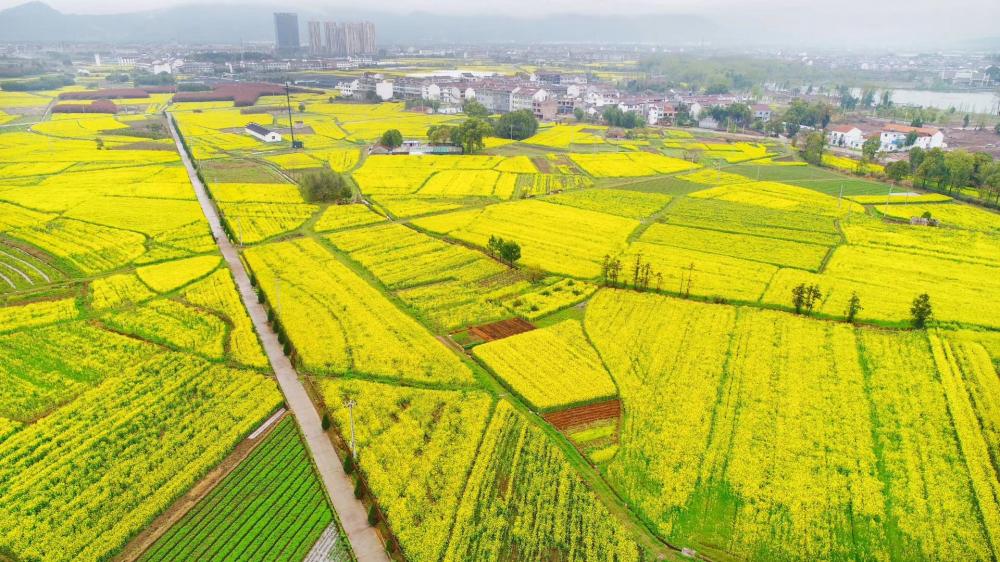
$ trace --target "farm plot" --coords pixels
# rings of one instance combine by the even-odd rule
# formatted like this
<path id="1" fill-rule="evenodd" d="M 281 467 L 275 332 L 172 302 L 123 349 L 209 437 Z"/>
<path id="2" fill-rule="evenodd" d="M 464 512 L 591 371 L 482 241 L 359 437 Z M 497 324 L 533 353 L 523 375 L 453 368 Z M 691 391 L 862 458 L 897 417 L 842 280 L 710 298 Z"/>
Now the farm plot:
<path id="1" fill-rule="evenodd" d="M 809 189 L 775 182 L 753 182 L 742 184 L 734 184 L 715 187 L 692 193 L 691 197 L 726 201 L 758 206 L 770 209 L 819 214 L 835 217 L 842 217 L 850 212 L 863 213 L 864 207 L 853 202 L 840 200 Z"/>
<path id="2" fill-rule="evenodd" d="M 302 560 L 323 531 L 335 518 L 291 417 L 286 417 L 246 459 L 151 547 L 139 560 L 147 561 L 190 560 Z"/>
<path id="3" fill-rule="evenodd" d="M 473 353 L 489 367 L 505 384 L 537 410 L 548 411 L 605 400 L 617 394 L 616 388 L 597 354 L 586 339 L 579 323 L 575 321 L 565 321 L 551 327 L 534 330 L 475 347 Z"/>
<path id="4" fill-rule="evenodd" d="M 236 286 L 231 274 L 226 269 L 221 269 L 186 289 L 181 295 L 186 302 L 206 309 L 223 316 L 229 329 L 228 339 L 226 343 L 228 352 L 234 360 L 246 365 L 261 368 L 268 368 L 268 363 L 249 317 L 239 297 Z"/>
<path id="5" fill-rule="evenodd" d="M 332 205 L 326 208 L 312 229 L 318 232 L 331 231 L 383 222 L 386 218 L 376 213 L 366 205 L 360 204 L 350 204 L 348 205 Z"/>
<path id="6" fill-rule="evenodd" d="M 281 400 L 274 383 L 257 373 L 237 370 L 148 346 L 142 357 L 117 355 L 107 357 L 117 372 L 33 424 L 24 426 L 0 442 L 0 547 L 21 557 L 60 561 L 92 561 L 109 559 L 135 534 L 224 457 L 234 445 L 273 411 Z"/>
<path id="7" fill-rule="evenodd" d="M 954 260 L 961 262 L 979 263 L 985 265 L 1000 266 L 1000 240 L 984 232 L 953 229 L 939 229 L 889 223 L 874 219 L 870 220 L 854 220 L 842 225 L 845 236 L 850 244 L 879 248 Z"/>
<path id="8" fill-rule="evenodd" d="M 649 263 L 653 269 L 655 277 L 651 282 L 652 287 L 685 295 L 690 294 L 712 298 L 716 297 L 744 301 L 756 301 L 761 298 L 778 269 L 773 265 L 712 253 L 640 242 L 631 243 L 621 258 L 623 264 L 631 264 L 639 257 L 643 263 Z"/>
<path id="9" fill-rule="evenodd" d="M 223 203 L 249 202 L 270 203 L 305 203 L 297 186 L 289 183 L 210 183 L 208 186 L 213 198 L 218 202 Z"/>
<path id="10" fill-rule="evenodd" d="M 928 213 L 933 218 L 938 220 L 942 225 L 970 230 L 974 230 L 996 234 L 1000 234 L 1000 214 L 995 213 L 965 204 L 951 203 L 953 204 L 939 204 L 881 205 L 874 207 L 878 212 L 889 217 L 908 221 L 911 217 L 921 217 Z"/>
<path id="11" fill-rule="evenodd" d="M 648 217 L 663 209 L 671 200 L 671 196 L 663 194 L 611 189 L 592 189 L 566 193 L 561 193 L 545 199 L 544 201 L 636 219 L 640 219 Z"/>
<path id="12" fill-rule="evenodd" d="M 50 283 L 63 278 L 63 274 L 36 255 L 31 254 L 16 246 L 7 244 L 0 240 L 0 294 L 5 291 L 27 289 Z"/>
<path id="13" fill-rule="evenodd" d="M 487 200 L 475 198 L 448 198 L 412 196 L 408 195 L 397 196 L 389 195 L 380 195 L 373 198 L 374 203 L 396 218 L 404 218 L 459 209 L 465 206 L 480 204 Z"/>
<path id="14" fill-rule="evenodd" d="M 629 533 L 615 518 L 576 473 L 560 450 L 550 443 L 542 431 L 526 420 L 506 402 L 501 402 L 497 407 L 484 438 L 457 511 L 456 523 L 443 558 L 445 562 L 502 559 L 507 553 L 516 552 L 522 560 L 536 560 L 551 557 L 568 562 L 580 562 L 594 560 L 615 560 L 619 562 L 637 562 L 643 559 L 641 550 Z"/>
<path id="15" fill-rule="evenodd" d="M 318 242 L 309 238 L 253 247 L 243 254 L 305 369 L 323 374 L 360 373 L 422 382 L 441 383 L 464 382 L 471 380 L 471 371 L 423 327 L 405 314 L 365 281 L 340 262 Z"/>
<path id="16" fill-rule="evenodd" d="M 990 296 L 1000 291 L 1000 267 L 973 262 L 959 261 L 946 257 L 912 254 L 907 251 L 863 246 L 842 246 L 836 250 L 822 275 L 784 268 L 776 274 L 763 298 L 764 302 L 790 306 L 792 288 L 800 283 L 818 284 L 824 295 L 818 310 L 834 316 L 843 316 L 852 293 L 858 293 L 864 307 L 858 317 L 873 320 L 901 322 L 909 319 L 912 299 L 919 294 L 928 293 L 932 300 L 936 319 L 945 322 L 952 321 L 1000 328 L 1000 303 Z"/>
<path id="17" fill-rule="evenodd" d="M 561 149 L 569 149 L 573 144 L 584 145 L 595 145 L 605 143 L 603 136 L 607 127 L 588 125 L 553 125 L 553 126 L 540 128 L 536 134 L 524 140 L 525 144 L 537 145 Z"/>
<path id="18" fill-rule="evenodd" d="M 599 274 L 601 261 L 605 255 L 618 255 L 624 248 L 627 237 L 638 225 L 638 221 L 583 209 L 529 200 L 490 206 L 482 210 L 456 213 L 412 221 L 416 226 L 458 238 L 484 248 L 492 235 L 517 242 L 522 248 L 522 262 L 551 272 L 581 277 L 595 277 Z"/>
<path id="19" fill-rule="evenodd" d="M 619 451 L 604 469 L 610 483 L 653 522 L 662 536 L 682 545 L 752 560 L 874 557 L 892 559 L 988 559 L 992 554 L 961 449 L 956 441 L 946 403 L 947 391 L 937 377 L 930 347 L 923 334 L 862 329 L 770 311 L 693 303 L 646 295 L 602 291 L 588 306 L 585 329 L 616 379 L 630 422 L 623 426 Z"/>
<path id="20" fill-rule="evenodd" d="M 831 217 L 808 212 L 789 211 L 731 202 L 718 199 L 692 198 L 680 198 L 669 207 L 663 220 L 670 224 L 717 231 L 740 233 L 779 239 L 826 245 L 839 244 L 842 240 L 836 225 Z"/>
<path id="21" fill-rule="evenodd" d="M 654 224 L 642 234 L 638 241 L 664 246 L 722 255 L 780 266 L 793 267 L 813 271 L 817 271 L 830 249 L 829 246 L 736 233 L 732 233 L 670 225 Z"/>
<path id="22" fill-rule="evenodd" d="M 517 276 L 516 272 L 476 251 L 459 245 L 446 243 L 398 224 L 385 225 L 339 233 L 328 237 L 332 243 L 366 268 L 390 289 L 394 291 L 406 302 L 421 312 L 435 325 L 445 329 L 452 329 L 472 323 L 492 320 L 510 314 L 504 304 L 515 299 L 519 293 L 529 288 L 530 284 Z"/>
<path id="23" fill-rule="evenodd" d="M 492 407 L 492 399 L 486 393 L 427 390 L 402 387 L 349 379 L 325 379 L 320 382 L 320 390 L 336 425 L 342 432 L 349 432 L 350 422 L 344 402 L 349 396 L 358 404 L 354 411 L 359 468 L 378 501 L 406 556 L 411 560 L 436 560 L 441 557 L 453 526 L 462 527 L 463 521 L 456 522 L 456 514 L 468 473 L 471 468 Z"/>
<path id="24" fill-rule="evenodd" d="M 319 210 L 319 206 L 308 204 L 284 203 L 219 203 L 219 207 L 222 217 L 238 242 L 248 244 L 258 243 L 295 230 L 301 226 L 315 213 Z"/>
<path id="25" fill-rule="evenodd" d="M 661 174 L 669 174 L 699 168 L 699 165 L 681 159 L 643 152 L 621 153 L 570 154 L 570 159 L 589 174 L 597 178 L 606 177 L 628 177 L 649 176 Z"/>

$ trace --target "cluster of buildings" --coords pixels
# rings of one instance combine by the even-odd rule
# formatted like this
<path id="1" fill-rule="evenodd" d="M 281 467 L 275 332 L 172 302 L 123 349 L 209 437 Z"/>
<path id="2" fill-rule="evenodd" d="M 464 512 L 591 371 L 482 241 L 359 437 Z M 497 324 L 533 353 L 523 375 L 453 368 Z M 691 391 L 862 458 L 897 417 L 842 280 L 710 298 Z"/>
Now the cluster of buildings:
<path id="1" fill-rule="evenodd" d="M 309 50 L 312 55 L 343 57 L 374 54 L 376 50 L 375 28 L 372 22 L 355 22 L 309 21 L 308 26 Z"/>
<path id="2" fill-rule="evenodd" d="M 830 128 L 828 134 L 828 144 L 833 147 L 837 147 L 860 151 L 865 142 L 872 137 L 877 137 L 880 141 L 880 152 L 896 152 L 907 151 L 915 147 L 919 147 L 923 149 L 938 148 L 946 148 L 943 132 L 939 129 L 931 127 L 916 127 L 892 123 L 887 123 L 876 129 L 866 132 L 854 125 L 847 124 L 837 125 Z M 908 138 L 913 139 L 912 143 L 907 142 Z"/>
<path id="3" fill-rule="evenodd" d="M 700 96 L 673 92 L 651 95 L 628 95 L 609 85 L 589 83 L 584 75 L 568 75 L 540 71 L 534 74 L 516 77 L 482 77 L 466 74 L 458 78 L 416 77 L 387 78 L 377 73 L 366 73 L 363 77 L 338 82 L 336 87 L 343 96 L 363 99 L 373 95 L 382 100 L 427 100 L 436 104 L 440 113 L 457 113 L 466 101 L 475 100 L 492 113 L 504 113 L 521 110 L 530 110 L 539 120 L 557 120 L 564 116 L 572 115 L 579 109 L 592 116 L 600 114 L 608 107 L 617 107 L 624 112 L 635 112 L 651 125 L 674 122 L 678 114 L 678 107 L 685 107 L 692 119 L 698 119 L 709 107 L 747 101 L 744 97 L 733 95 Z M 751 105 L 755 118 L 766 122 L 772 118 L 771 108 L 763 104 Z"/>
<path id="4" fill-rule="evenodd" d="M 375 54 L 376 50 L 375 24 L 366 21 L 360 22 L 309 21 L 308 26 L 308 49 L 310 54 L 319 56 L 346 57 Z M 298 55 L 302 47 L 300 40 L 298 14 L 289 12 L 274 13 L 275 39 L 275 49 L 280 55 Z"/>

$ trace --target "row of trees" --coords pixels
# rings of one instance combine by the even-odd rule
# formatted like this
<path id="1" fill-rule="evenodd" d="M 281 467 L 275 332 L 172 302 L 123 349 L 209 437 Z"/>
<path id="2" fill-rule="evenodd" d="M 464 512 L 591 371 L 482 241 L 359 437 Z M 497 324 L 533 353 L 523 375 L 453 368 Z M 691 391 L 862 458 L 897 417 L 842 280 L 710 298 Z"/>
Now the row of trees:
<path id="1" fill-rule="evenodd" d="M 796 314 L 811 314 L 816 306 L 821 302 L 823 295 L 819 285 L 814 284 L 808 285 L 803 283 L 793 287 L 791 300 Z M 933 318 L 933 311 L 929 296 L 926 292 L 914 298 L 910 309 L 911 325 L 918 329 L 924 329 Z M 860 298 L 856 292 L 852 292 L 844 313 L 845 321 L 851 323 L 855 321 L 858 315 L 863 309 Z"/>
<path id="2" fill-rule="evenodd" d="M 537 131 L 539 123 L 530 109 L 519 110 L 507 113 L 494 120 L 485 106 L 476 100 L 469 100 L 463 106 L 463 112 L 470 118 L 481 119 L 492 127 L 492 135 L 513 140 L 522 140 L 534 135 Z"/>
<path id="3" fill-rule="evenodd" d="M 305 199 L 311 203 L 334 202 L 343 202 L 352 200 L 354 196 L 353 190 L 349 182 L 340 174 L 327 170 L 307 175 L 301 181 L 301 190 Z"/>

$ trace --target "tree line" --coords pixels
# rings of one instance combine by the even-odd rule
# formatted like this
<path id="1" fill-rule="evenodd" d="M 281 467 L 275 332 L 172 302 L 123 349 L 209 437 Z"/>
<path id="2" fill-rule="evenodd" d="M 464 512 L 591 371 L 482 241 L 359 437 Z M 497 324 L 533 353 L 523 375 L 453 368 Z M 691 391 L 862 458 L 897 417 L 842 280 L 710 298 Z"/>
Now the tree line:
<path id="1" fill-rule="evenodd" d="M 818 284 L 809 284 L 801 283 L 791 289 L 791 302 L 796 314 L 802 314 L 811 315 L 817 305 L 821 304 L 823 297 L 823 293 Z M 928 293 L 922 293 L 912 300 L 910 311 L 910 323 L 914 328 L 923 329 L 933 318 L 933 308 Z M 844 320 L 849 323 L 855 323 L 858 314 L 863 310 L 859 296 L 856 291 L 851 294 L 844 312 Z"/>

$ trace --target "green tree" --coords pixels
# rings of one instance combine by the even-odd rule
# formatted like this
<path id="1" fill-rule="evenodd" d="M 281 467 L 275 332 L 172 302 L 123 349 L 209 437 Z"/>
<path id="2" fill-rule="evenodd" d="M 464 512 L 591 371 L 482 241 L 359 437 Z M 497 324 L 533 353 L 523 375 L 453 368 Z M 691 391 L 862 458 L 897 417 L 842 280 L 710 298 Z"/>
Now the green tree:
<path id="1" fill-rule="evenodd" d="M 796 314 L 801 314 L 801 313 L 807 302 L 808 296 L 808 287 L 804 284 L 800 284 L 792 288 L 792 302 Z"/>
<path id="2" fill-rule="evenodd" d="M 585 112 L 581 107 L 577 107 L 573 109 L 574 118 L 579 122 L 584 121 L 586 116 Z"/>
<path id="3" fill-rule="evenodd" d="M 898 182 L 902 181 L 910 172 L 910 164 L 904 160 L 901 160 L 893 162 L 886 165 L 885 169 L 885 173 L 888 178 L 893 181 Z"/>
<path id="4" fill-rule="evenodd" d="M 967 187 L 971 184 L 975 168 L 975 157 L 967 151 L 959 149 L 945 154 L 944 159 L 945 165 L 947 169 L 947 178 L 951 189 Z"/>
<path id="5" fill-rule="evenodd" d="M 856 292 L 853 292 L 848 302 L 847 308 L 845 312 L 847 322 L 852 323 L 854 322 L 858 314 L 863 308 L 860 303 L 860 298 Z"/>
<path id="6" fill-rule="evenodd" d="M 538 126 L 538 121 L 530 110 L 525 109 L 506 113 L 499 118 L 493 128 L 495 136 L 515 140 L 522 140 L 532 136 L 536 133 Z"/>
<path id="7" fill-rule="evenodd" d="M 963 128 L 968 128 L 970 123 L 970 119 L 971 119 L 969 114 L 965 114 L 963 118 Z"/>
<path id="8" fill-rule="evenodd" d="M 933 313 L 929 295 L 924 293 L 914 299 L 910 310 L 912 325 L 919 330 L 925 328 L 928 322 L 933 319 Z"/>
<path id="9" fill-rule="evenodd" d="M 904 146 L 913 146 L 916 142 L 919 136 L 916 131 L 911 131 L 907 133 L 904 142 Z"/>
<path id="10" fill-rule="evenodd" d="M 403 137 L 400 131 L 396 129 L 390 129 L 383 133 L 380 139 L 380 144 L 386 148 L 393 149 L 402 145 Z"/>
<path id="11" fill-rule="evenodd" d="M 868 163 L 877 161 L 879 149 L 881 148 L 881 144 L 880 137 L 873 135 L 864 142 L 862 146 L 862 163 Z"/>
<path id="12" fill-rule="evenodd" d="M 820 131 L 814 131 L 807 134 L 802 150 L 802 155 L 805 160 L 814 165 L 820 165 L 822 161 L 822 156 L 825 148 L 826 138 Z"/>
<path id="13" fill-rule="evenodd" d="M 500 256 L 500 253 L 504 243 L 503 239 L 495 235 L 491 235 L 488 242 L 487 247 L 487 252 L 490 256 L 495 258 Z"/>
<path id="14" fill-rule="evenodd" d="M 485 118 L 489 116 L 490 112 L 483 104 L 474 99 L 466 101 L 463 105 L 463 111 L 467 116 L 477 118 Z"/>
<path id="15" fill-rule="evenodd" d="M 924 152 L 922 160 L 914 174 L 925 187 L 929 183 L 933 183 L 939 188 L 943 187 L 948 178 L 948 168 L 945 162 L 945 156 L 943 151 L 939 148 L 934 148 Z"/>
<path id="16" fill-rule="evenodd" d="M 919 147 L 915 147 L 910 150 L 908 155 L 910 166 L 910 173 L 915 173 L 923 161 L 925 156 L 925 151 Z"/>
<path id="17" fill-rule="evenodd" d="M 451 135 L 452 142 L 461 146 L 466 154 L 471 154 L 483 149 L 485 146 L 485 138 L 493 133 L 493 129 L 488 122 L 477 118 L 471 118 L 466 120 L 457 127 L 453 128 Z"/>
<path id="18" fill-rule="evenodd" d="M 298 105 L 298 111 L 301 112 L 305 112 L 306 108 L 306 106 L 304 102 L 300 102 Z"/>
<path id="19" fill-rule="evenodd" d="M 504 241 L 500 249 L 500 254 L 501 260 L 512 266 L 521 258 L 521 249 L 518 243 L 511 241 Z"/>
<path id="20" fill-rule="evenodd" d="M 306 200 L 313 203 L 344 201 L 353 198 L 353 190 L 343 176 L 328 170 L 324 170 L 317 173 L 310 174 L 304 177 L 301 182 L 301 189 Z"/>
<path id="21" fill-rule="evenodd" d="M 456 127 L 449 125 L 442 124 L 429 127 L 427 134 L 428 139 L 431 144 L 447 144 L 452 142 L 452 137 Z"/>

